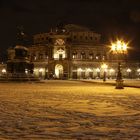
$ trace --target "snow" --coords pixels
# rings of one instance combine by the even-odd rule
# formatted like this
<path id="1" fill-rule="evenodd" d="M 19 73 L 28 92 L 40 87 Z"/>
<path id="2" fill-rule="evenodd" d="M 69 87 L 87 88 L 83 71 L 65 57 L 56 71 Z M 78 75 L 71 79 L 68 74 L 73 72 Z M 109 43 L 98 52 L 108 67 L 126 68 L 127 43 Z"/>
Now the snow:
<path id="1" fill-rule="evenodd" d="M 126 87 L 135 87 L 140 88 L 140 79 L 123 79 L 123 85 Z M 102 83 L 107 84 L 116 85 L 116 79 L 110 79 L 112 80 L 108 79 L 107 79 L 104 83 L 102 79 L 98 79 L 94 80 L 96 79 L 92 80 L 90 79 L 82 80 L 84 79 L 80 80 L 81 81 L 86 82 L 99 83 L 104 84 Z"/>
<path id="2" fill-rule="evenodd" d="M 111 85 L 103 85 L 95 83 L 89 83 L 78 81 L 59 81 L 56 80 L 52 81 L 47 81 L 44 83 L 0 83 L 0 139 L 9 139 L 33 140 L 52 139 L 63 140 L 72 139 L 87 140 L 102 139 L 106 140 L 111 139 L 136 139 L 136 140 L 140 138 L 140 88 L 136 88 L 126 87 L 122 90 L 117 90 Z"/>

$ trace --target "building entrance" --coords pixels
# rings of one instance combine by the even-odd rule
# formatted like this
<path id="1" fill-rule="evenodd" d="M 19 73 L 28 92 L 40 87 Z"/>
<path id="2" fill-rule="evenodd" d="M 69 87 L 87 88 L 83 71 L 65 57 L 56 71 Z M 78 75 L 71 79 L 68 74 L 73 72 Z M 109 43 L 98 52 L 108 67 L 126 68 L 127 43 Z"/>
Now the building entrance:
<path id="1" fill-rule="evenodd" d="M 63 66 L 59 64 L 58 63 L 55 67 L 55 75 L 57 79 L 62 79 L 63 77 Z"/>

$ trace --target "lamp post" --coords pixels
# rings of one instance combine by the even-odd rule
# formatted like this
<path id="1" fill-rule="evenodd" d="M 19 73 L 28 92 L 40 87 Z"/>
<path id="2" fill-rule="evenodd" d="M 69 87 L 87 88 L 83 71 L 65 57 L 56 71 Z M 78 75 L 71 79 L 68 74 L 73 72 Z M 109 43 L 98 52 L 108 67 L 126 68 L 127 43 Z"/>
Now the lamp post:
<path id="1" fill-rule="evenodd" d="M 104 71 L 103 76 L 103 80 L 105 83 L 106 79 L 106 74 L 108 66 L 108 65 L 104 63 L 104 64 L 101 65 L 101 69 L 102 67 Z"/>
<path id="2" fill-rule="evenodd" d="M 119 54 L 123 54 L 127 52 L 127 44 L 123 41 L 120 40 L 116 41 L 117 42 L 111 44 L 111 51 L 115 54 L 117 54 L 117 58 Z M 123 89 L 124 88 L 123 83 L 122 75 L 121 68 L 121 63 L 118 58 L 118 68 L 116 80 L 116 89 Z"/>

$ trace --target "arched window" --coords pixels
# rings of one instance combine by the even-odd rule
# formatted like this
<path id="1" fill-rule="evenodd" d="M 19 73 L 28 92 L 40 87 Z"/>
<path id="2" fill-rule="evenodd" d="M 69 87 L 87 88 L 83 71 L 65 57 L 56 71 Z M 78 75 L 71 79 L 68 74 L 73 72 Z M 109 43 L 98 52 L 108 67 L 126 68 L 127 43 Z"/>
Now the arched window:
<path id="1" fill-rule="evenodd" d="M 74 59 L 78 58 L 77 57 L 77 52 L 73 52 L 72 57 Z"/>
<path id="2" fill-rule="evenodd" d="M 45 52 L 45 58 L 48 59 L 48 52 Z"/>
<path id="3" fill-rule="evenodd" d="M 33 53 L 31 56 L 31 61 L 33 61 L 37 59 L 36 55 Z"/>
<path id="4" fill-rule="evenodd" d="M 39 59 L 43 59 L 43 54 L 41 52 L 39 55 Z"/>
<path id="5" fill-rule="evenodd" d="M 93 53 L 91 51 L 89 54 L 89 59 L 91 59 L 92 61 L 93 57 Z"/>
<path id="6" fill-rule="evenodd" d="M 102 60 L 106 60 L 107 59 L 106 54 L 103 54 L 102 59 Z"/>
<path id="7" fill-rule="evenodd" d="M 97 54 L 96 55 L 95 59 L 98 60 L 100 60 L 101 56 L 101 54 L 99 53 Z"/>
<path id="8" fill-rule="evenodd" d="M 85 52 L 81 52 L 81 59 L 86 59 L 86 55 Z"/>

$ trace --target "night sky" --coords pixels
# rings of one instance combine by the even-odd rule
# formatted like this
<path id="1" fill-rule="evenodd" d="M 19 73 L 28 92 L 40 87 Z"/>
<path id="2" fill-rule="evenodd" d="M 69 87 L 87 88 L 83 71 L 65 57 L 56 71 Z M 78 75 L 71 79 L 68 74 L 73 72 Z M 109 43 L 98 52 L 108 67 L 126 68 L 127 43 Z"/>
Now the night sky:
<path id="1" fill-rule="evenodd" d="M 55 27 L 60 21 L 64 23 L 69 23 L 78 24 L 89 27 L 95 31 L 102 34 L 102 43 L 109 43 L 109 39 L 115 39 L 116 37 L 125 39 L 126 41 L 130 41 L 131 51 L 131 58 L 140 60 L 139 52 L 140 54 L 140 0 L 1 0 L 0 3 L 0 57 L 5 56 L 7 48 L 15 45 L 17 26 L 22 25 L 26 33 L 30 36 L 33 34 L 48 31 L 51 27 Z"/>

